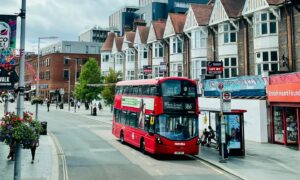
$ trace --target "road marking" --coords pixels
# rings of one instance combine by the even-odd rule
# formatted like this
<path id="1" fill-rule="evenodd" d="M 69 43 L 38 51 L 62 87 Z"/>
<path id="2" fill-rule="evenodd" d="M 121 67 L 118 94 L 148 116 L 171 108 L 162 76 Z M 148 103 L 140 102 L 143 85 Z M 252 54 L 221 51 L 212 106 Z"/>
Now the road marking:
<path id="1" fill-rule="evenodd" d="M 90 152 L 111 152 L 118 151 L 116 149 L 112 148 L 98 148 L 96 149 L 89 149 Z"/>
<path id="2" fill-rule="evenodd" d="M 57 149 L 57 155 L 61 158 L 62 166 L 63 176 L 63 180 L 68 180 L 68 172 L 66 162 L 65 153 L 64 153 L 62 148 L 60 144 L 55 135 L 51 132 L 49 132 L 50 137 L 52 138 L 55 145 Z"/>

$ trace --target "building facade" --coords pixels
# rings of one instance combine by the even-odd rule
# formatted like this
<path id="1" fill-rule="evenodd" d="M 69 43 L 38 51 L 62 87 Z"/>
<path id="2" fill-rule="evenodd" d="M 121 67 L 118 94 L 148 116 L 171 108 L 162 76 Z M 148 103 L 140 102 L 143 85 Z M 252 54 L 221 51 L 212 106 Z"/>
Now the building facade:
<path id="1" fill-rule="evenodd" d="M 119 34 L 120 32 L 118 30 L 109 28 L 101 28 L 96 26 L 92 28 L 91 28 L 80 34 L 78 38 L 80 42 L 91 42 L 100 43 L 102 48 L 102 46 L 105 41 L 107 37 L 110 32 L 115 32 L 113 33 Z"/>

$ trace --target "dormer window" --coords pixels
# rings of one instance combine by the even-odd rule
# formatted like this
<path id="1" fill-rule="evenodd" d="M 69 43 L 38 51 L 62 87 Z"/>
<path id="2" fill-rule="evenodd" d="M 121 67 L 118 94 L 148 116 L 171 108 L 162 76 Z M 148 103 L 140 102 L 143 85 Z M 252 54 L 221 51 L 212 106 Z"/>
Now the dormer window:
<path id="1" fill-rule="evenodd" d="M 233 26 L 229 23 L 224 23 L 220 25 L 219 26 L 219 34 L 221 38 L 220 39 L 224 41 L 220 43 L 224 44 L 235 43 L 237 42 L 237 31 L 234 26 Z"/>
<path id="2" fill-rule="evenodd" d="M 273 13 L 269 12 L 260 12 L 255 14 L 255 37 L 264 36 L 266 35 L 277 34 L 277 24 L 278 20 L 277 19 L 274 15 Z"/>

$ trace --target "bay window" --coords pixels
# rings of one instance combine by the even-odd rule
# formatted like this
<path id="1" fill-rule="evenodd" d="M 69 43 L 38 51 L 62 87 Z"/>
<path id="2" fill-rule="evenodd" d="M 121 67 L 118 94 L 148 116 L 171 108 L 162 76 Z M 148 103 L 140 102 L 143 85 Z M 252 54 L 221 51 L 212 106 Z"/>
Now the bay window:
<path id="1" fill-rule="evenodd" d="M 256 52 L 256 69 L 257 75 L 261 75 L 263 71 L 269 71 L 276 72 L 280 69 L 279 68 L 278 51 L 274 50 L 275 51 L 266 51 Z"/>
<path id="2" fill-rule="evenodd" d="M 134 71 L 127 71 L 127 80 L 134 80 Z"/>
<path id="3" fill-rule="evenodd" d="M 224 23 L 220 25 L 219 26 L 219 34 L 221 38 L 221 40 L 224 40 L 220 43 L 225 44 L 232 43 L 236 43 L 237 41 L 237 31 L 234 26 L 233 26 L 229 23 Z"/>
<path id="4" fill-rule="evenodd" d="M 190 69 L 191 69 L 192 74 L 191 75 L 192 79 L 201 79 L 201 75 L 206 75 L 206 65 L 207 67 L 206 63 L 207 64 L 206 60 L 205 60 L 195 59 L 197 60 L 192 60 Z"/>
<path id="5" fill-rule="evenodd" d="M 237 58 L 235 57 L 225 57 L 223 63 L 224 61 L 224 68 L 223 77 L 226 78 L 236 77 L 238 74 L 238 67 Z"/>
<path id="6" fill-rule="evenodd" d="M 170 76 L 181 77 L 183 76 L 183 67 L 182 63 L 172 63 L 171 66 Z"/>
<path id="7" fill-rule="evenodd" d="M 172 48 L 171 46 L 172 50 L 171 53 L 174 54 L 178 53 L 182 53 L 183 47 L 183 40 L 181 38 L 177 37 L 173 37 L 172 40 Z"/>
<path id="8" fill-rule="evenodd" d="M 129 50 L 126 51 L 126 56 L 127 62 L 134 62 L 135 58 L 135 55 L 133 51 Z"/>
<path id="9" fill-rule="evenodd" d="M 274 15 L 273 13 L 269 12 L 262 12 L 255 14 L 255 37 L 263 36 L 266 35 L 277 34 L 277 24 L 278 20 L 277 19 Z"/>
<path id="10" fill-rule="evenodd" d="M 157 42 L 153 43 L 153 57 L 156 58 L 163 57 L 163 47 L 161 43 Z"/>
<path id="11" fill-rule="evenodd" d="M 202 48 L 206 48 L 207 42 L 207 33 L 205 33 L 201 30 L 196 30 L 198 31 L 194 31 L 192 34 L 192 47 L 193 49 Z"/>
<path id="12" fill-rule="evenodd" d="M 153 66 L 154 70 L 153 73 L 154 71 L 154 78 L 159 77 L 163 77 L 163 73 L 160 71 L 160 67 L 158 66 Z"/>

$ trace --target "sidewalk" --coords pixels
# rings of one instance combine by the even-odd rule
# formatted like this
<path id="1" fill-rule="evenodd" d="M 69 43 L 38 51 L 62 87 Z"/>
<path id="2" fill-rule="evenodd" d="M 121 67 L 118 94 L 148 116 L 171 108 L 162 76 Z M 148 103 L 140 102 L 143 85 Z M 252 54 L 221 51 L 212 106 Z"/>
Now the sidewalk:
<path id="1" fill-rule="evenodd" d="M 49 134 L 47 135 L 40 135 L 39 146 L 36 150 L 35 159 L 33 165 L 31 162 L 31 153 L 30 149 L 21 149 L 21 180 L 58 180 L 59 176 L 58 171 L 58 158 L 55 146 Z M 0 143 L 0 180 L 10 180 L 14 179 L 14 165 L 15 161 L 8 160 L 7 157 L 9 150 L 9 146 L 1 142 Z M 0 106 L 0 116 L 3 117 L 3 106 Z M 16 104 L 10 104 L 10 109 L 13 110 Z"/>
<path id="2" fill-rule="evenodd" d="M 271 144 L 265 144 L 254 142 L 246 141 L 246 145 L 245 149 L 246 153 L 245 157 L 229 157 L 226 163 L 219 163 L 219 155 L 218 151 L 214 148 L 209 148 L 205 146 L 200 146 L 200 152 L 198 156 L 201 159 L 243 179 L 270 179 L 274 180 L 276 179 L 280 180 L 284 179 L 293 180 L 299 179 L 300 175 L 300 152 L 286 147 L 281 145 Z"/>

